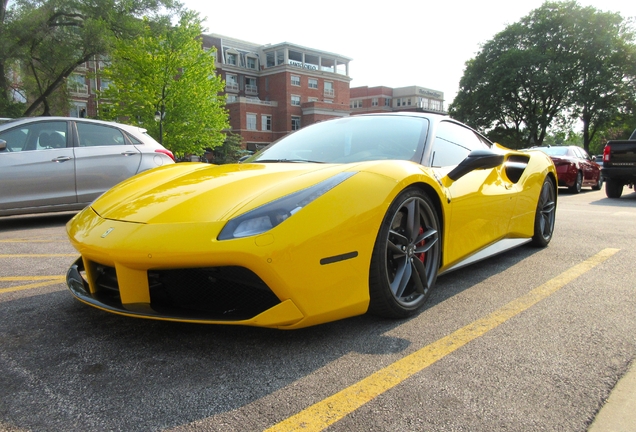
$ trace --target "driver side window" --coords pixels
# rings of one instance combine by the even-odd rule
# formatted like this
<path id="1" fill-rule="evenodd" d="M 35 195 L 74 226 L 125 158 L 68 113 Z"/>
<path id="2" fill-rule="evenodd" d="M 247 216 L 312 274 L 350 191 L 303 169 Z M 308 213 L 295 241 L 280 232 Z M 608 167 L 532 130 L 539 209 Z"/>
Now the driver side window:
<path id="1" fill-rule="evenodd" d="M 460 163 L 471 151 L 479 149 L 488 149 L 489 147 L 475 132 L 458 124 L 447 121 L 443 121 L 437 126 L 436 135 L 433 144 L 433 150 L 431 158 L 431 167 L 438 167 L 453 166 Z"/>

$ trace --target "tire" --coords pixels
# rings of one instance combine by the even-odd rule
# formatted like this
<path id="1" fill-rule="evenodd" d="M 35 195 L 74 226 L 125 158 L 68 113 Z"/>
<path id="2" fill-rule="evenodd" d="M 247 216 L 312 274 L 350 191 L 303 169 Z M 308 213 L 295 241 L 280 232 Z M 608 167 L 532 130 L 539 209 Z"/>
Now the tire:
<path id="1" fill-rule="evenodd" d="M 581 171 L 577 171 L 577 176 L 575 182 L 573 186 L 568 189 L 572 193 L 577 194 L 581 192 L 582 184 L 583 180 L 583 176 Z"/>
<path id="2" fill-rule="evenodd" d="M 606 194 L 608 198 L 620 198 L 622 194 L 623 188 L 624 185 L 612 179 L 607 179 L 605 182 L 605 188 Z"/>
<path id="3" fill-rule="evenodd" d="M 388 209 L 377 236 L 372 256 L 369 279 L 370 296 L 369 313 L 390 318 L 404 318 L 412 315 L 424 304 L 435 284 L 441 257 L 441 236 L 438 216 L 429 197 L 420 190 L 411 186 L 399 194 Z"/>
<path id="4" fill-rule="evenodd" d="M 592 186 L 592 190 L 593 190 L 597 191 L 601 189 L 603 185 L 603 179 L 602 174 L 601 176 L 599 172 L 599 177 L 598 181 L 596 185 Z"/>
<path id="5" fill-rule="evenodd" d="M 556 211 L 556 190 L 553 182 L 548 176 L 544 181 L 538 200 L 534 223 L 534 235 L 532 239 L 532 245 L 539 247 L 546 247 L 549 243 L 553 235 Z"/>

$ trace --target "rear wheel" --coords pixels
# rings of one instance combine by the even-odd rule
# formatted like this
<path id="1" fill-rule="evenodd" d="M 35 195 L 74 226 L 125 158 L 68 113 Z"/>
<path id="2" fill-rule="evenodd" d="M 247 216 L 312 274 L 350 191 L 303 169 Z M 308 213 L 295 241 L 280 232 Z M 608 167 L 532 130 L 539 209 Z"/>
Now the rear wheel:
<path id="1" fill-rule="evenodd" d="M 580 193 L 582 188 L 583 176 L 581 171 L 578 171 L 577 174 L 575 182 L 573 186 L 569 188 L 569 191 L 576 194 Z"/>
<path id="2" fill-rule="evenodd" d="M 620 198 L 622 194 L 623 188 L 623 184 L 618 182 L 615 180 L 611 179 L 607 179 L 605 183 L 605 189 L 607 197 L 612 198 Z"/>
<path id="3" fill-rule="evenodd" d="M 385 317 L 398 318 L 410 316 L 425 303 L 436 280 L 441 256 L 440 227 L 437 214 L 431 200 L 418 188 L 407 188 L 394 201 L 386 214 L 377 237 L 372 256 L 369 280 L 370 290 L 370 299 L 369 312 Z"/>
<path id="4" fill-rule="evenodd" d="M 556 205 L 556 194 L 554 184 L 548 176 L 544 181 L 539 197 L 535 216 L 534 229 L 534 235 L 532 239 L 532 244 L 539 247 L 544 247 L 548 245 L 551 240 L 553 233 L 555 221 Z"/>

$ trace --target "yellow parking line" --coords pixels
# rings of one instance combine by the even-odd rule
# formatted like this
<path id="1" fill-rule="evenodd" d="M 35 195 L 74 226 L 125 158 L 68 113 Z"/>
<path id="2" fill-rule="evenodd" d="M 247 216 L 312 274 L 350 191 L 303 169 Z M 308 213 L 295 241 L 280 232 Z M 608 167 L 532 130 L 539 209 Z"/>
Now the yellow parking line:
<path id="1" fill-rule="evenodd" d="M 21 238 L 15 239 L 4 239 L 0 240 L 0 243 L 41 243 L 64 242 L 68 240 L 62 237 L 57 239 L 51 238 L 33 238 L 19 239 Z"/>
<path id="2" fill-rule="evenodd" d="M 619 249 L 605 249 L 595 255 L 483 318 L 472 323 L 378 371 L 355 384 L 313 405 L 293 416 L 271 427 L 266 431 L 321 431 L 385 392 L 444 357 L 474 340 L 556 292 L 567 284 L 606 260 L 619 251 Z"/>
<path id="3" fill-rule="evenodd" d="M 0 282 L 7 281 L 25 281 L 44 280 L 43 282 L 39 282 L 7 288 L 0 289 L 0 294 L 19 291 L 47 286 L 57 284 L 65 281 L 65 276 L 34 276 L 30 277 L 24 276 L 26 277 L 0 277 Z"/>
<path id="4" fill-rule="evenodd" d="M 31 258 L 52 257 L 76 257 L 79 255 L 76 253 L 74 254 L 0 254 L 0 258 Z"/>

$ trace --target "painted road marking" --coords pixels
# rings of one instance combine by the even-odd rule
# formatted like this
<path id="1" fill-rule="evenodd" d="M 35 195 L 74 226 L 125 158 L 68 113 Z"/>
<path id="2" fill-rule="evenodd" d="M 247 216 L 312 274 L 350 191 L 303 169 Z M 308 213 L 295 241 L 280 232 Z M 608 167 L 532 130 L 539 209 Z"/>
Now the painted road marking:
<path id="1" fill-rule="evenodd" d="M 608 248 L 575 266 L 483 318 L 476 321 L 380 370 L 360 381 L 288 418 L 266 430 L 267 432 L 280 431 L 321 431 L 395 386 L 458 349 L 481 336 L 553 294 L 569 283 L 617 253 L 619 249 Z"/>
<path id="2" fill-rule="evenodd" d="M 3 282 L 38 281 L 43 281 L 41 282 L 37 282 L 24 285 L 12 286 L 14 287 L 0 289 L 0 294 L 19 291 L 47 286 L 56 284 L 61 283 L 65 281 L 65 276 L 20 276 L 18 277 L 0 277 L 0 283 Z"/>

